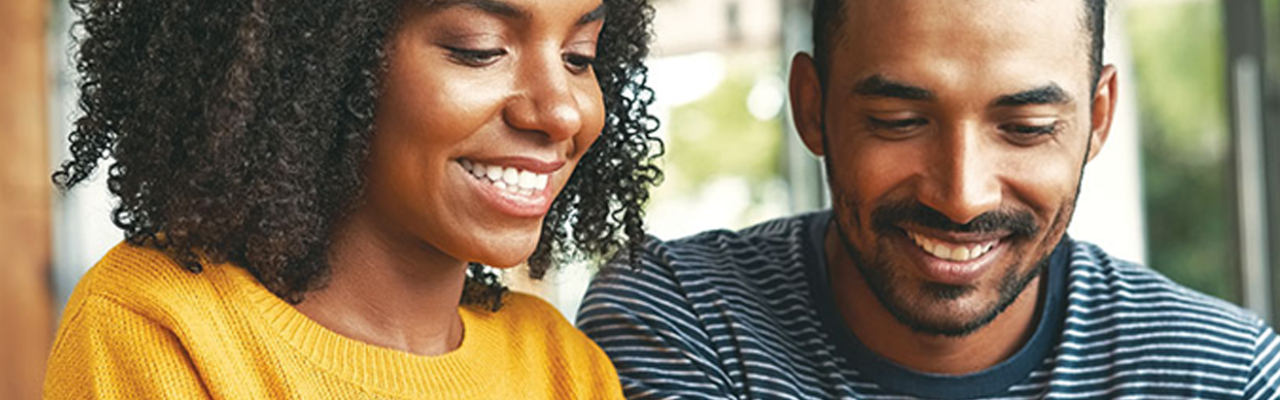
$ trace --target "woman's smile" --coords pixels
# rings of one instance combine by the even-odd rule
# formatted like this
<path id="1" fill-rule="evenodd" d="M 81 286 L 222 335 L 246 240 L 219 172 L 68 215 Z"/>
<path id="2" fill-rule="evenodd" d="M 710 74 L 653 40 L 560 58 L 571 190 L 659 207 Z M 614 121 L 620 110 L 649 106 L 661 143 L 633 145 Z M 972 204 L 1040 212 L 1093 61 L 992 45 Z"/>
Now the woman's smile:
<path id="1" fill-rule="evenodd" d="M 605 111 L 600 86 L 589 60 L 596 58 L 596 42 L 603 26 L 602 3 L 590 0 L 566 2 L 511 1 L 502 3 L 500 13 L 470 2 L 406 6 L 404 24 L 388 45 L 388 65 L 383 80 L 368 167 L 367 203 L 355 215 L 376 214 L 374 229 L 403 236 L 405 243 L 430 246 L 457 262 L 473 262 L 500 267 L 519 265 L 535 250 L 542 234 L 542 223 L 573 170 L 604 129 Z"/>
<path id="2" fill-rule="evenodd" d="M 532 158 L 518 157 L 505 157 L 492 159 L 476 160 L 462 158 L 454 163 L 471 177 L 472 187 L 499 212 L 515 217 L 541 217 L 546 213 L 555 197 L 553 188 L 549 184 L 553 175 L 562 170 L 565 161 L 543 161 Z"/>

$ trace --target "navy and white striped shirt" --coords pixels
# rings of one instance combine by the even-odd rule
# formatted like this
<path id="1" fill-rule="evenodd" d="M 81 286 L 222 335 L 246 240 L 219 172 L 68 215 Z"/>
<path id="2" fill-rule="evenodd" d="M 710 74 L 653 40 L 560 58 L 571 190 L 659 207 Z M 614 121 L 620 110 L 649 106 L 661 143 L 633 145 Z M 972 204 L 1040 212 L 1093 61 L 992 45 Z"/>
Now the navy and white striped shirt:
<path id="1" fill-rule="evenodd" d="M 620 265 L 607 266 L 594 279 L 579 312 L 578 323 L 614 360 L 628 398 L 727 398 L 740 399 L 811 398 L 908 399 L 919 398 L 1204 399 L 1278 398 L 1278 342 L 1272 329 L 1253 315 L 1233 305 L 1184 288 L 1147 268 L 1112 258 L 1094 245 L 1064 239 L 1051 260 L 1040 322 L 1028 343 L 1009 359 L 985 371 L 963 376 L 927 374 L 895 365 L 863 347 L 842 322 L 827 284 L 822 239 L 831 216 L 829 211 L 770 221 L 738 232 L 713 231 L 674 241 L 650 241 L 639 269 Z"/>

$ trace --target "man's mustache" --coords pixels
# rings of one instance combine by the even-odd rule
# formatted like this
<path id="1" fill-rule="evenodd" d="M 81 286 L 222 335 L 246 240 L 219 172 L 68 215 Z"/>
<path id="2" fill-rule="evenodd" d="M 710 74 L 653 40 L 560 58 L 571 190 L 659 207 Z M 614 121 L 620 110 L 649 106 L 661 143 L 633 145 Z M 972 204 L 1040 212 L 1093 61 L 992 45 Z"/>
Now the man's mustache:
<path id="1" fill-rule="evenodd" d="M 872 229 L 879 233 L 888 233 L 907 225 L 933 229 L 946 232 L 965 233 L 1008 233 L 1015 237 L 1031 237 L 1041 231 L 1032 213 L 1023 210 L 1001 209 L 984 213 L 965 224 L 956 223 L 942 213 L 916 201 L 904 201 L 881 205 L 871 212 Z"/>

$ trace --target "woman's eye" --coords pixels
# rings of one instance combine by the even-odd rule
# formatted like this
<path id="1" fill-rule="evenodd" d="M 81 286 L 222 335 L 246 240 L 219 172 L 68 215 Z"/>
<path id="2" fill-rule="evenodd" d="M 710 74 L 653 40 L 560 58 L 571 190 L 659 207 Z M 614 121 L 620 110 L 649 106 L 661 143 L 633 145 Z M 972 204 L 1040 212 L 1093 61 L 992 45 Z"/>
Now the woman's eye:
<path id="1" fill-rule="evenodd" d="M 868 117 L 869 124 L 872 130 L 889 130 L 901 132 L 905 132 L 922 126 L 928 123 L 927 119 L 921 118 L 889 119 L 884 119 Z"/>
<path id="2" fill-rule="evenodd" d="M 564 56 L 564 59 L 570 70 L 576 73 L 586 72 L 596 60 L 594 57 L 585 55 L 571 53 Z"/>
<path id="3" fill-rule="evenodd" d="M 473 49 L 449 47 L 445 47 L 449 52 L 449 56 L 456 61 L 464 65 L 475 67 L 482 67 L 492 64 L 497 61 L 499 57 L 507 54 L 506 49 Z"/>

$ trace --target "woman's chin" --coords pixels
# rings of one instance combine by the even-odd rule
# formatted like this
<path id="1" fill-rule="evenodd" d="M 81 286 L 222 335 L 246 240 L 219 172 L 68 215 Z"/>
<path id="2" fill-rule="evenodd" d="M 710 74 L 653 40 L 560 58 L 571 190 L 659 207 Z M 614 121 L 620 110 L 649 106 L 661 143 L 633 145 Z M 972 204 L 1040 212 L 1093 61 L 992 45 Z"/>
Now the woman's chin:
<path id="1" fill-rule="evenodd" d="M 493 268 L 505 270 L 514 268 L 524 264 L 527 259 L 527 257 L 514 262 L 505 260 L 498 262 L 490 262 L 476 261 L 479 263 Z"/>
<path id="2" fill-rule="evenodd" d="M 519 266 L 524 264 L 532 254 L 536 248 L 537 241 L 533 241 L 527 245 L 517 246 L 507 245 L 488 249 L 471 261 L 500 269 L 507 269 Z"/>

